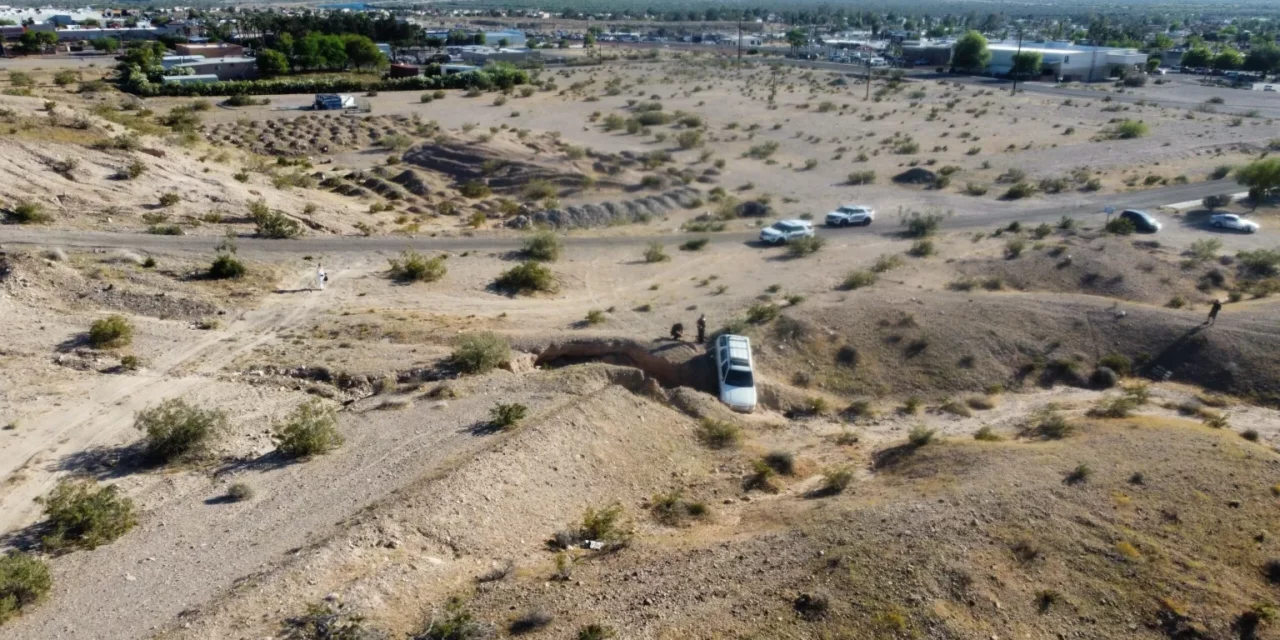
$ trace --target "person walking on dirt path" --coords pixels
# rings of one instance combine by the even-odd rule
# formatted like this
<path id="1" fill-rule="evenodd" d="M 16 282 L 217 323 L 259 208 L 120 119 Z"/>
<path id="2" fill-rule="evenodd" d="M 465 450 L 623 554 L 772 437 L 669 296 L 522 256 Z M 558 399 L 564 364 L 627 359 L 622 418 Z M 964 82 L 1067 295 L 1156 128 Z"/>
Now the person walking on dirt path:
<path id="1" fill-rule="evenodd" d="M 1216 323 L 1216 319 L 1222 307 L 1222 305 L 1218 299 L 1214 299 L 1205 324 L 1212 325 Z"/>
<path id="2" fill-rule="evenodd" d="M 705 314 L 701 314 L 696 322 L 697 334 L 697 342 L 700 344 L 705 343 L 706 339 L 706 321 Z"/>
<path id="3" fill-rule="evenodd" d="M 671 331 L 671 338 L 676 341 L 682 341 L 683 332 L 684 328 L 682 323 L 677 322 L 672 326 Z"/>
<path id="4" fill-rule="evenodd" d="M 327 275 L 321 263 L 317 268 L 316 277 L 316 289 L 322 291 L 324 290 L 327 279 Z"/>

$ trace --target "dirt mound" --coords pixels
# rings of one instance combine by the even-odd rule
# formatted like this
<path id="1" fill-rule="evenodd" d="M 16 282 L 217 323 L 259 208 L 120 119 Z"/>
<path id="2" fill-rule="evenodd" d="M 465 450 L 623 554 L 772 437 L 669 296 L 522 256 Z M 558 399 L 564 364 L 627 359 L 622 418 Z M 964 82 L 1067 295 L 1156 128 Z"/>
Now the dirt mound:
<path id="1" fill-rule="evenodd" d="M 309 114 L 287 119 L 247 120 L 209 125 L 202 130 L 209 142 L 231 146 L 265 155 L 288 156 L 306 156 L 332 153 L 344 150 L 368 148 L 386 136 L 423 134 L 425 125 L 419 119 L 400 116 L 364 116 L 326 113 L 322 114 Z"/>
<path id="2" fill-rule="evenodd" d="M 919 167 L 906 170 L 892 177 L 893 181 L 900 184 L 919 185 L 930 185 L 936 183 L 937 175 L 935 172 Z"/>
<path id="3" fill-rule="evenodd" d="M 459 142 L 433 142 L 416 146 L 403 155 L 404 162 L 446 175 L 457 183 L 483 181 L 494 191 L 509 193 L 521 190 L 531 183 L 542 182 L 555 186 L 568 187 L 581 187 L 586 177 L 579 172 L 554 168 L 515 158 L 484 146 Z"/>
<path id="4" fill-rule="evenodd" d="M 1229 289 L 1230 270 L 1213 263 L 1177 266 L 1177 253 L 1146 242 L 1107 237 L 1091 238 L 1078 236 L 1067 238 L 1050 246 L 1027 250 L 1016 258 L 965 259 L 952 264 L 961 277 L 952 287 L 1006 287 L 1027 291 L 1052 291 L 1068 293 L 1083 293 L 1136 302 L 1163 305 L 1178 297 L 1188 303 L 1206 301 L 1226 294 L 1214 295 L 1212 291 Z M 1024 242 L 1031 244 L 1034 240 L 1028 237 Z"/>
<path id="5" fill-rule="evenodd" d="M 400 185 L 413 194 L 419 196 L 425 196 L 429 194 L 430 190 L 428 186 L 418 174 L 412 170 L 406 169 L 392 178 L 392 181 Z"/>
<path id="6" fill-rule="evenodd" d="M 1265 319 L 1275 304 L 1253 304 L 1223 311 L 1236 316 L 1231 322 L 1203 328 L 1203 313 L 1134 305 L 1118 307 L 1111 301 L 1091 296 L 938 292 L 915 297 L 899 294 L 869 292 L 852 295 L 841 305 L 819 309 L 799 308 L 766 326 L 754 328 L 760 366 L 773 378 L 849 396 L 941 395 L 979 391 L 996 384 L 1009 388 L 1063 381 L 1083 383 L 1102 357 L 1115 353 L 1129 357 L 1135 371 L 1180 380 L 1244 396 L 1280 402 L 1280 367 L 1269 354 L 1280 348 L 1280 332 Z"/>
<path id="7" fill-rule="evenodd" d="M 663 387 L 685 386 L 703 390 L 715 390 L 714 365 L 708 355 L 701 352 L 692 344 L 662 340 L 647 344 L 627 339 L 585 339 L 551 343 L 539 350 L 535 363 L 539 367 L 554 368 L 591 362 L 598 362 L 636 368 L 657 380 Z"/>

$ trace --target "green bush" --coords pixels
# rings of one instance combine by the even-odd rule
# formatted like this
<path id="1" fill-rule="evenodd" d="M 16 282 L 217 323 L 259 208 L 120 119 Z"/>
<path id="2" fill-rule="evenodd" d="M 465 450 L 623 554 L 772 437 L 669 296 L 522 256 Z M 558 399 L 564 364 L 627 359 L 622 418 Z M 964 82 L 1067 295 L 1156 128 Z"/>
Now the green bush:
<path id="1" fill-rule="evenodd" d="M 741 429 L 732 423 L 708 418 L 704 418 L 699 425 L 696 434 L 699 440 L 706 446 L 713 449 L 723 449 L 736 446 L 742 439 Z"/>
<path id="2" fill-rule="evenodd" d="M 18 224 L 46 224 L 52 221 L 52 216 L 45 212 L 42 205 L 33 202 L 23 201 L 6 211 L 6 218 Z"/>
<path id="3" fill-rule="evenodd" d="M 655 241 L 649 243 L 646 248 L 644 254 L 645 263 L 656 263 L 669 260 L 671 258 L 665 253 L 663 245 L 659 242 Z"/>
<path id="4" fill-rule="evenodd" d="M 1270 277 L 1280 274 L 1280 250 L 1259 249 L 1248 251 L 1239 251 L 1236 257 L 1239 262 L 1242 271 L 1247 275 L 1257 277 Z"/>
<path id="5" fill-rule="evenodd" d="M 1012 238 L 1006 241 L 1005 252 L 1005 256 L 1011 259 L 1015 259 L 1021 256 L 1026 246 L 1026 241 L 1021 238 Z"/>
<path id="6" fill-rule="evenodd" d="M 936 253 L 936 249 L 932 240 L 926 239 L 921 239 L 914 242 L 907 252 L 910 255 L 914 257 L 928 257 Z"/>
<path id="7" fill-rule="evenodd" d="M 555 279 L 550 269 L 539 262 L 529 260 L 502 273 L 493 283 L 496 288 L 514 293 L 530 293 L 542 291 L 553 291 L 555 287 Z"/>
<path id="8" fill-rule="evenodd" d="M 462 372 L 470 374 L 483 374 L 508 362 L 511 354 L 510 345 L 504 337 L 488 332 L 480 332 L 466 335 L 460 338 L 450 358 L 451 364 Z"/>
<path id="9" fill-rule="evenodd" d="M 687 251 L 698 251 L 704 248 L 709 242 L 709 238 L 696 238 L 685 241 L 680 247 L 680 250 Z"/>
<path id="10" fill-rule="evenodd" d="M 344 439 L 337 429 L 337 417 L 334 408 L 323 404 L 319 399 L 312 399 L 301 404 L 288 416 L 284 422 L 276 427 L 273 438 L 280 453 L 291 458 L 304 458 L 326 453 L 343 445 Z"/>
<path id="11" fill-rule="evenodd" d="M 494 637 L 491 626 L 476 620 L 460 599 L 454 597 L 449 600 L 442 611 L 434 614 L 425 624 L 423 630 L 412 636 L 412 640 L 483 640 Z M 334 640 L 348 640 L 347 636 L 335 637 Z M 356 640 L 357 636 L 352 635 L 349 640 Z"/>
<path id="12" fill-rule="evenodd" d="M 298 221 L 288 217 L 280 211 L 272 210 L 265 210 L 265 204 L 260 208 L 251 208 L 251 214 L 254 221 L 257 235 L 264 238 L 273 239 L 289 239 L 299 237 L 302 233 L 302 226 Z"/>
<path id="13" fill-rule="evenodd" d="M 403 251 L 399 258 L 389 259 L 389 274 L 394 279 L 405 282 L 434 282 L 439 280 L 447 274 L 445 263 L 446 256 L 443 254 L 428 258 L 411 249 Z"/>
<path id="14" fill-rule="evenodd" d="M 843 466 L 841 467 L 834 467 L 824 471 L 822 484 L 820 486 L 820 492 L 826 494 L 832 495 L 842 493 L 852 482 L 854 478 L 854 473 L 852 469 L 848 467 Z"/>
<path id="15" fill-rule="evenodd" d="M 1098 363 L 1099 367 L 1105 367 L 1110 369 L 1122 376 L 1129 374 L 1131 369 L 1131 360 L 1125 355 L 1113 353 L 1105 356 L 1100 359 Z"/>
<path id="16" fill-rule="evenodd" d="M 122 316 L 114 314 L 95 321 L 91 326 L 88 336 L 89 344 L 96 348 L 115 348 L 125 346 L 131 343 L 133 332 L 133 326 Z"/>
<path id="17" fill-rule="evenodd" d="M 770 303 L 758 303 L 753 305 L 748 309 L 746 317 L 748 322 L 754 324 L 763 324 L 771 321 L 778 317 L 780 311 L 778 306 Z"/>
<path id="18" fill-rule="evenodd" d="M 42 600 L 51 589 L 52 581 L 48 567 L 44 561 L 36 557 L 17 550 L 12 550 L 0 557 L 0 626 L 23 609 Z"/>
<path id="19" fill-rule="evenodd" d="M 180 195 L 175 192 L 165 192 L 160 195 L 158 200 L 160 207 L 170 207 L 178 204 L 181 200 Z"/>
<path id="20" fill-rule="evenodd" d="M 878 280 L 875 272 L 863 270 L 856 270 L 847 274 L 841 284 L 840 288 L 846 290 L 854 290 L 874 284 Z"/>
<path id="21" fill-rule="evenodd" d="M 129 531 L 136 523 L 133 501 L 121 495 L 116 485 L 100 487 L 93 481 L 62 480 L 52 493 L 39 499 L 43 506 L 48 519 L 49 531 L 42 539 L 42 546 L 52 551 L 78 547 L 92 549 L 115 540 Z"/>
<path id="22" fill-rule="evenodd" d="M 799 258 L 806 257 L 815 253 L 821 249 L 825 244 L 825 239 L 817 235 L 798 238 L 792 240 L 787 243 L 787 253 L 790 258 Z"/>
<path id="23" fill-rule="evenodd" d="M 932 442 L 935 431 L 927 428 L 922 425 L 918 425 L 912 429 L 908 435 L 908 441 L 911 446 L 916 447 L 922 447 Z"/>
<path id="24" fill-rule="evenodd" d="M 849 173 L 847 177 L 847 183 L 851 185 L 864 185 L 874 183 L 876 175 L 874 170 L 863 170 Z"/>
<path id="25" fill-rule="evenodd" d="M 1028 197 L 1034 194 L 1036 190 L 1035 186 L 1027 182 L 1020 181 L 1010 186 L 1003 197 L 1010 200 L 1014 200 Z"/>
<path id="26" fill-rule="evenodd" d="M 527 416 L 527 406 L 517 403 L 499 403 L 492 408 L 490 412 L 490 422 L 495 428 L 506 430 L 513 428 Z"/>
<path id="27" fill-rule="evenodd" d="M 883 273 L 897 268 L 903 265 L 903 260 L 900 256 L 893 254 L 881 254 L 877 259 L 871 270 L 874 273 Z"/>
<path id="28" fill-rule="evenodd" d="M 578 631 L 576 638 L 579 640 L 610 640 L 616 637 L 616 631 L 611 627 L 597 623 L 593 623 L 582 626 Z"/>
<path id="29" fill-rule="evenodd" d="M 563 249 L 562 242 L 556 234 L 550 231 L 543 231 L 535 234 L 526 240 L 523 245 L 522 252 L 531 260 L 553 262 L 559 259 Z"/>
<path id="30" fill-rule="evenodd" d="M 1118 235 L 1130 235 L 1136 232 L 1136 227 L 1134 223 L 1128 219 L 1120 217 L 1115 217 L 1105 223 L 1105 231 Z"/>
<path id="31" fill-rule="evenodd" d="M 207 277 L 211 279 L 238 279 L 244 276 L 246 272 L 245 266 L 233 255 L 229 253 L 219 253 L 211 265 L 207 273 Z"/>
<path id="32" fill-rule="evenodd" d="M 196 456 L 204 452 L 210 439 L 226 430 L 228 423 L 226 413 L 215 409 L 206 410 L 187 404 L 183 399 L 173 398 L 137 413 L 134 426 L 145 433 L 146 453 L 151 459 L 163 463 Z"/>
<path id="33" fill-rule="evenodd" d="M 236 502 L 250 500 L 254 497 L 255 493 L 251 486 L 244 482 L 239 482 L 231 484 L 227 491 L 227 497 Z"/>
<path id="34" fill-rule="evenodd" d="M 1112 137 L 1120 139 L 1132 139 L 1146 136 L 1149 131 L 1149 127 L 1144 122 L 1126 119 L 1116 124 L 1109 133 Z"/>
<path id="35" fill-rule="evenodd" d="M 260 95 L 375 92 L 380 91 L 414 91 L 435 90 L 433 97 L 440 100 L 444 89 L 473 89 L 488 90 L 528 84 L 530 79 L 527 71 L 509 66 L 498 66 L 456 74 L 441 74 L 437 65 L 428 65 L 426 75 L 406 78 L 380 79 L 355 76 L 342 78 L 297 76 L 260 80 L 231 81 L 197 84 L 155 83 L 124 83 L 121 89 L 144 96 L 212 97 L 234 95 Z"/>
<path id="36" fill-rule="evenodd" d="M 941 213 L 923 213 L 916 211 L 912 211 L 901 218 L 900 224 L 907 229 L 905 233 L 908 237 L 923 238 L 934 234 L 940 226 L 946 215 Z"/>
<path id="37" fill-rule="evenodd" d="M 477 180 L 474 180 L 463 183 L 458 189 L 460 194 L 467 198 L 478 199 L 486 197 L 491 194 L 491 188 L 482 181 Z"/>

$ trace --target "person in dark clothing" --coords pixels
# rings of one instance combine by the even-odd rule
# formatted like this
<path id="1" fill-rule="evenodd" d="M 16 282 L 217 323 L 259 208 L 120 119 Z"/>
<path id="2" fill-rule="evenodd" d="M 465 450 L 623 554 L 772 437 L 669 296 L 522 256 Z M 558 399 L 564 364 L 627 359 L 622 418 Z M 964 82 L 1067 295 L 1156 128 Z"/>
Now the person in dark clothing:
<path id="1" fill-rule="evenodd" d="M 696 324 L 697 332 L 697 342 L 701 344 L 705 342 L 706 338 L 706 322 L 705 313 L 699 316 Z"/>
<path id="2" fill-rule="evenodd" d="M 1216 319 L 1218 314 L 1222 308 L 1222 305 L 1218 299 L 1214 299 L 1205 324 L 1212 325 L 1216 323 Z"/>
<path id="3" fill-rule="evenodd" d="M 671 331 L 671 336 L 673 340 L 679 341 L 682 339 L 683 333 L 684 328 L 682 323 L 677 323 L 672 326 Z"/>

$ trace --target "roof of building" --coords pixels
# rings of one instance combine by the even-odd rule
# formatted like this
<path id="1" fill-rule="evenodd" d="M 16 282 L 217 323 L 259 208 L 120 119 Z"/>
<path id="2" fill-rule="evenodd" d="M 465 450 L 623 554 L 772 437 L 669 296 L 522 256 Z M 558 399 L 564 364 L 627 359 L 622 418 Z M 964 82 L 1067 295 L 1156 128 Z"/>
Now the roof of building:
<path id="1" fill-rule="evenodd" d="M 227 57 L 222 57 L 208 58 L 180 64 L 175 66 L 183 67 L 196 66 L 200 66 L 212 64 L 232 64 L 257 63 L 255 58 L 239 56 L 229 56 Z"/>

